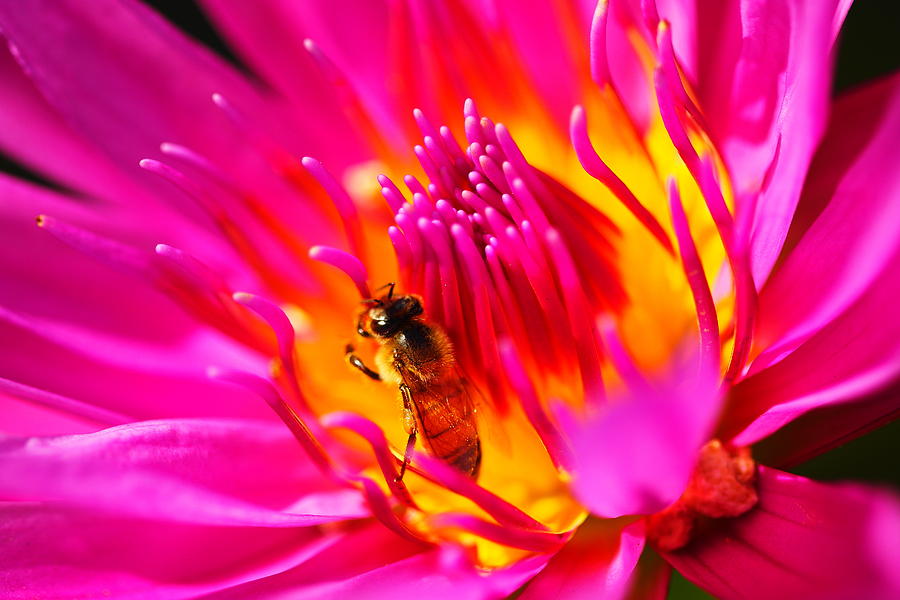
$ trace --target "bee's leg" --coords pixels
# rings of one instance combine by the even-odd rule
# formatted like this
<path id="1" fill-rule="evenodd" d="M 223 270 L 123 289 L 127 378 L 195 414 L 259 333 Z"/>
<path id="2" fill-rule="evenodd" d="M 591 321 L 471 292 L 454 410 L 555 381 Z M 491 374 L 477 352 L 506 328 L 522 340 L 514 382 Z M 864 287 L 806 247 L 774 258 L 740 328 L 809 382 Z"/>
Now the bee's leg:
<path id="1" fill-rule="evenodd" d="M 403 419 L 404 427 L 408 434 L 408 438 L 404 454 L 397 481 L 401 481 L 410 462 L 412 452 L 414 448 L 417 436 L 417 427 L 413 408 L 411 392 L 408 386 L 404 383 L 399 386 L 403 403 Z"/>
<path id="2" fill-rule="evenodd" d="M 355 350 L 352 344 L 347 344 L 345 348 L 345 357 L 348 363 L 362 372 L 369 377 L 375 380 L 382 380 L 379 374 L 368 367 L 354 352 Z"/>

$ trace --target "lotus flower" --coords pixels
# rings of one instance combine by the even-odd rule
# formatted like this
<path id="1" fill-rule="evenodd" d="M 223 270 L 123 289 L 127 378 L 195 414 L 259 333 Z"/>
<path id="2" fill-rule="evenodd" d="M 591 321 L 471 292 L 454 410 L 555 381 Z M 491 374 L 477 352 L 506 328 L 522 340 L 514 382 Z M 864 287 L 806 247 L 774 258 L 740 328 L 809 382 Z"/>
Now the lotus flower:
<path id="1" fill-rule="evenodd" d="M 3 175 L 2 395 L 0 580 L 6 597 L 251 598 L 492 598 L 663 598 L 672 567 L 720 598 L 896 598 L 900 505 L 893 492 L 852 484 L 822 484 L 780 470 L 891 420 L 898 410 L 900 264 L 899 77 L 890 77 L 829 104 L 829 58 L 849 1 L 587 2 L 202 2 L 209 15 L 248 66 L 246 73 L 226 64 L 134 0 L 0 3 L 0 25 L 11 52 L 2 54 L 2 150 L 56 184 L 55 191 Z M 452 364 L 472 396 L 483 459 L 477 480 L 417 444 L 403 478 L 398 471 L 407 439 L 396 386 L 370 380 L 344 362 L 348 341 L 370 366 L 375 346 L 355 334 L 360 305 L 387 282 L 422 299 L 428 323 L 453 341 Z"/>

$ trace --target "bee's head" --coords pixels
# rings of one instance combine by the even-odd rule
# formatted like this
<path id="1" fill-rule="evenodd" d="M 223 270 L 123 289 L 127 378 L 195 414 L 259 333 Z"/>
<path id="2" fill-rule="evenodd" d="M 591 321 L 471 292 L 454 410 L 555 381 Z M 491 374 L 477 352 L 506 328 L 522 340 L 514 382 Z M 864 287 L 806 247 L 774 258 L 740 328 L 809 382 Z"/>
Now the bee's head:
<path id="1" fill-rule="evenodd" d="M 363 337 L 389 338 L 393 336 L 411 320 L 423 313 L 423 307 L 421 297 L 414 295 L 406 295 L 393 297 L 390 293 L 380 298 L 365 301 L 367 307 L 360 313 L 357 326 L 357 333 Z"/>

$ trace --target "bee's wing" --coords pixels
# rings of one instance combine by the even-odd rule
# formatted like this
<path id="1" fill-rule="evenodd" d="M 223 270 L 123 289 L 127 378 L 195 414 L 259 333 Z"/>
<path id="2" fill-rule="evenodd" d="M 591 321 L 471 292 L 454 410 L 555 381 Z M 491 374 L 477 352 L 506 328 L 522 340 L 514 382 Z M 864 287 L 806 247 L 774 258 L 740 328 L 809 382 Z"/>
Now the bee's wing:
<path id="1" fill-rule="evenodd" d="M 477 412 L 476 405 L 472 397 L 472 387 L 462 378 L 425 382 L 410 371 L 400 368 L 399 372 L 403 381 L 409 387 L 413 402 L 420 408 L 435 403 L 445 408 L 441 411 L 429 411 L 429 419 L 433 425 L 446 419 L 446 425 L 452 425 L 451 417 L 469 419 L 475 419 Z"/>
<path id="2" fill-rule="evenodd" d="M 499 447 L 503 453 L 509 453 L 511 449 L 511 443 L 507 432 L 503 429 L 500 415 L 494 404 L 488 399 L 477 385 L 469 378 L 465 374 L 461 368 L 457 365 L 457 373 L 467 393 L 468 400 L 471 405 L 471 410 L 474 412 L 480 436 L 485 440 Z"/>

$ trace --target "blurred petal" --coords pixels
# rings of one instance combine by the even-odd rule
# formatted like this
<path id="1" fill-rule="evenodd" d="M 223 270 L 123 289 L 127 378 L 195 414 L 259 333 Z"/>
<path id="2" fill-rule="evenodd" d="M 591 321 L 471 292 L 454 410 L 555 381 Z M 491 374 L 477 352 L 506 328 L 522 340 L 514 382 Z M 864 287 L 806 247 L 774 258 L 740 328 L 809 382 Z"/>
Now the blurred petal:
<path id="1" fill-rule="evenodd" d="M 329 484 L 309 461 L 286 429 L 280 426 L 246 421 L 170 421 L 132 423 L 91 434 L 50 438 L 8 438 L 0 441 L 0 498 L 8 500 L 41 500 L 129 517 L 211 525 L 292 527 L 318 524 L 367 516 L 367 511 L 358 493 Z"/>
<path id="2" fill-rule="evenodd" d="M 35 171 L 68 187 L 107 201 L 120 202 L 126 197 L 144 203 L 153 202 L 148 194 L 116 168 L 114 164 L 87 141 L 78 135 L 45 100 L 4 45 L 0 50 L 0 150 Z"/>
<path id="3" fill-rule="evenodd" d="M 528 584 L 519 598 L 526 600 L 539 600 L 547 598 L 565 598 L 569 600 L 592 599 L 613 599 L 624 598 L 629 587 L 631 577 L 644 546 L 643 524 L 639 522 L 623 527 L 617 521 L 601 521 L 592 519 L 581 525 L 573 538 L 554 556 L 543 570 Z"/>
<path id="4" fill-rule="evenodd" d="M 133 0 L 100 0 L 86 4 L 70 0 L 48 2 L 40 0 L 23 4 L 0 4 L 0 27 L 30 78 L 55 110 L 80 134 L 113 159 L 123 171 L 142 185 L 159 192 L 161 198 L 172 197 L 171 188 L 135 167 L 140 159 L 159 155 L 159 143 L 172 142 L 191 147 L 225 168 L 237 181 L 252 181 L 257 189 L 278 189 L 269 166 L 243 134 L 212 101 L 212 93 L 219 93 L 245 116 L 246 126 L 285 143 L 293 152 L 303 152 L 300 130 L 287 109 L 264 97 L 226 63 L 178 31 L 145 6 Z"/>
<path id="5" fill-rule="evenodd" d="M 243 390 L 211 382 L 203 373 L 163 373 L 128 367 L 90 357 L 60 345 L 17 323 L 0 319 L 0 337 L 10 343 L 0 346 L 0 376 L 24 384 L 137 418 L 151 418 L 177 416 L 231 416 L 273 419 L 271 412 L 257 397 Z"/>
<path id="6" fill-rule="evenodd" d="M 572 107 L 580 102 L 581 94 L 578 78 L 577 63 L 572 55 L 574 51 L 582 53 L 582 61 L 587 55 L 589 23 L 590 14 L 578 15 L 574 6 L 567 15 L 565 10 L 560 10 L 561 4 L 545 3 L 533 3 L 525 11 L 516 0 L 499 0 L 490 3 L 491 8 L 480 7 L 477 2 L 468 2 L 481 19 L 487 10 L 496 11 L 496 34 L 508 33 L 533 82 L 536 93 L 540 94 L 558 123 L 563 126 L 567 123 Z"/>
<path id="7" fill-rule="evenodd" d="M 303 151 L 335 165 L 365 160 L 365 155 L 360 155 L 361 140 L 354 141 L 357 135 L 349 125 L 332 85 L 325 79 L 309 54 L 303 47 L 303 38 L 312 37 L 317 44 L 328 44 L 329 51 L 334 50 L 330 35 L 355 34 L 361 30 L 342 23 L 340 28 L 326 37 L 319 29 L 305 30 L 301 17 L 310 17 L 309 6 L 315 3 L 282 2 L 266 0 L 250 3 L 231 0 L 201 0 L 202 6 L 240 54 L 251 65 L 275 88 L 296 104 L 303 127 L 313 145 Z M 371 47 L 384 39 L 370 19 L 367 24 L 369 35 L 349 35 L 348 39 L 364 49 L 366 53 L 352 56 L 348 63 L 354 73 L 370 61 L 378 59 L 378 52 Z M 380 4 L 372 2 L 360 3 L 363 12 L 341 3 L 341 16 L 346 19 L 358 16 L 365 22 Z M 320 3 L 327 12 L 332 3 Z"/>
<path id="8" fill-rule="evenodd" d="M 900 150 L 895 133 L 900 130 L 900 74 L 846 95 L 836 103 L 827 133 L 810 171 L 801 206 L 825 207 L 767 284 L 760 295 L 760 317 L 756 340 L 766 351 L 762 359 L 774 360 L 797 345 L 848 308 L 878 279 L 887 264 L 896 258 L 900 245 L 900 173 L 896 167 L 900 162 Z"/>
<path id="9" fill-rule="evenodd" d="M 613 401 L 598 415 L 579 425 L 571 432 L 576 466 L 573 472 L 573 487 L 579 499 L 596 514 L 607 517 L 657 512 L 674 502 L 682 493 L 692 472 L 700 448 L 708 439 L 720 406 L 720 399 L 713 376 L 707 376 L 704 381 L 687 382 L 678 387 L 655 390 L 633 390 L 630 395 Z"/>
<path id="10" fill-rule="evenodd" d="M 900 594 L 900 578 L 896 569 L 896 557 L 900 551 L 900 505 L 896 497 L 886 492 L 848 485 L 827 485 L 763 467 L 759 468 L 759 506 L 737 519 L 717 521 L 704 535 L 682 550 L 663 555 L 683 575 L 715 596 L 724 600 L 735 598 L 817 598 L 834 600 L 852 598 L 892 598 Z"/>
<path id="11" fill-rule="evenodd" d="M 270 81 L 305 112 L 315 115 L 319 122 L 310 118 L 310 132 L 321 131 L 314 139 L 332 143 L 330 148 L 326 147 L 318 156 L 343 161 L 342 155 L 355 152 L 354 145 L 345 135 L 355 136 L 340 111 L 341 105 L 334 101 L 334 85 L 323 83 L 321 75 L 303 46 L 304 38 L 312 39 L 325 55 L 348 80 L 379 124 L 379 130 L 390 131 L 405 114 L 397 115 L 393 109 L 388 68 L 390 33 L 388 4 L 382 0 L 355 0 L 336 3 L 319 0 L 304 0 L 289 2 L 278 0 L 263 0 L 249 4 L 232 0 L 202 0 L 204 8 L 229 37 L 240 52 Z M 322 125 L 333 125 L 328 130 Z"/>

